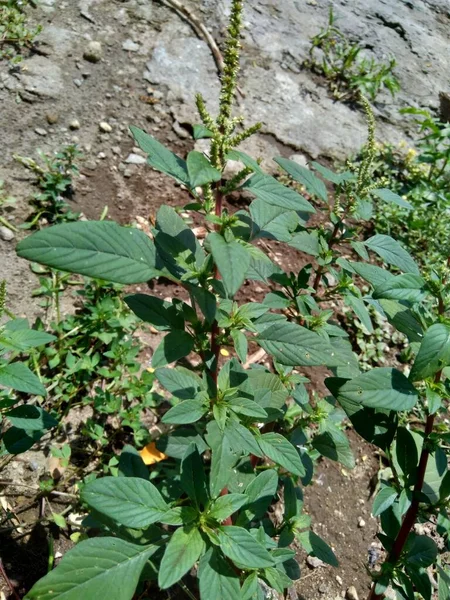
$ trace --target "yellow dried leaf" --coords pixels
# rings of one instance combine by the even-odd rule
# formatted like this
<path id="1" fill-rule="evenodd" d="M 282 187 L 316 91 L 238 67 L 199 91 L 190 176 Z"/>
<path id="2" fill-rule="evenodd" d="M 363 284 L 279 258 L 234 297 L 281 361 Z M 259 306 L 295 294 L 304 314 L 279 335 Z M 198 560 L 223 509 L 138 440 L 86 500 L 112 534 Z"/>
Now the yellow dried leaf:
<path id="1" fill-rule="evenodd" d="M 150 465 L 161 461 L 167 458 L 167 457 L 164 453 L 159 451 L 156 447 L 155 442 L 151 442 L 142 449 L 139 453 L 141 457 L 146 465 Z"/>

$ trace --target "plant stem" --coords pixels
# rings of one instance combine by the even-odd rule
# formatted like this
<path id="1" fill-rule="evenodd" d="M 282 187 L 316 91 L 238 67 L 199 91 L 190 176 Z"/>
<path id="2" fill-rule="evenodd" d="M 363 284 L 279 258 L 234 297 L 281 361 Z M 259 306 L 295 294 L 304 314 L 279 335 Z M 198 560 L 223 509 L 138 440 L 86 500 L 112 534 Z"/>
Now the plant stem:
<path id="1" fill-rule="evenodd" d="M 330 250 L 337 240 L 337 235 L 342 221 L 338 221 L 335 225 L 332 232 L 331 236 L 328 241 L 328 247 Z M 320 265 L 318 269 L 312 286 L 315 292 L 317 293 L 320 284 L 321 278 L 324 273 L 324 266 Z"/>
<path id="2" fill-rule="evenodd" d="M 0 572 L 2 576 L 9 588 L 10 588 L 11 592 L 16 600 L 20 600 L 20 598 L 16 590 L 15 589 L 6 573 L 1 558 L 0 561 Z"/>

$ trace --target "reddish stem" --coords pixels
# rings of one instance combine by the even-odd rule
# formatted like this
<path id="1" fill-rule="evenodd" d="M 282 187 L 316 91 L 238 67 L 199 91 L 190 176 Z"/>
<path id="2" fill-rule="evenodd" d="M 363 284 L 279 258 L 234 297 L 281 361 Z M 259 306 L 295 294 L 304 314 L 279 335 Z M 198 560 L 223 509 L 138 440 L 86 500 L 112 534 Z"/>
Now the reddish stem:
<path id="1" fill-rule="evenodd" d="M 0 561 L 0 572 L 8 587 L 10 588 L 11 592 L 16 600 L 20 600 L 20 597 L 14 587 L 6 573 L 1 558 Z"/>

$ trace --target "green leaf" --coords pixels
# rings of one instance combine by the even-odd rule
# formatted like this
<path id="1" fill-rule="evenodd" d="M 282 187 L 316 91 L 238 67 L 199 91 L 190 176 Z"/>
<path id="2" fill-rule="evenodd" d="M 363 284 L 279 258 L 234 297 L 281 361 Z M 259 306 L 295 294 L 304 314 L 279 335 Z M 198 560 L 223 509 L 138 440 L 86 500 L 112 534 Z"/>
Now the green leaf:
<path id="1" fill-rule="evenodd" d="M 124 300 L 128 306 L 140 319 L 153 325 L 159 330 L 184 329 L 184 321 L 183 317 L 174 305 L 170 302 L 145 294 L 133 294 L 135 295 L 126 296 Z"/>
<path id="2" fill-rule="evenodd" d="M 261 449 L 266 456 L 295 475 L 302 477 L 306 474 L 305 468 L 297 450 L 285 437 L 277 433 L 264 433 L 258 440 Z"/>
<path id="3" fill-rule="evenodd" d="M 195 140 L 213 137 L 214 133 L 212 131 L 202 124 L 194 124 L 193 127 L 193 136 Z"/>
<path id="4" fill-rule="evenodd" d="M 180 482 L 181 486 L 191 500 L 198 508 L 205 507 L 208 503 L 209 498 L 206 483 L 206 478 L 202 460 L 195 444 L 191 443 L 186 452 L 182 460 L 180 470 Z"/>
<path id="5" fill-rule="evenodd" d="M 200 435 L 192 428 L 178 428 L 168 436 L 163 436 L 157 440 L 156 444 L 158 449 L 173 458 L 179 459 L 183 458 L 190 444 L 194 442 L 200 453 L 204 452 L 207 448 L 207 446 Z"/>
<path id="6" fill-rule="evenodd" d="M 232 410 L 236 413 L 263 420 L 267 418 L 268 414 L 259 404 L 253 401 L 246 398 L 238 397 L 230 400 L 227 405 Z"/>
<path id="7" fill-rule="evenodd" d="M 30 449 L 43 436 L 44 432 L 43 430 L 26 431 L 12 426 L 0 437 L 8 453 L 14 455 L 23 453 Z"/>
<path id="8" fill-rule="evenodd" d="M 155 371 L 155 375 L 160 384 L 168 391 L 178 398 L 183 399 L 190 399 L 194 397 L 203 386 L 203 382 L 197 374 L 183 367 L 179 366 L 173 369 L 171 368 L 159 368 Z"/>
<path id="9" fill-rule="evenodd" d="M 272 566 L 275 562 L 269 553 L 247 530 L 242 527 L 232 526 L 224 526 L 218 531 L 218 535 L 222 552 L 238 566 L 242 566 L 246 568 L 262 568 Z"/>
<path id="10" fill-rule="evenodd" d="M 228 494 L 218 497 L 213 503 L 209 511 L 209 516 L 220 522 L 223 521 L 236 512 L 244 505 L 248 502 L 248 496 L 244 494 L 232 493 L 233 494 Z"/>
<path id="11" fill-rule="evenodd" d="M 197 287 L 188 283 L 185 285 L 191 295 L 197 303 L 201 311 L 205 317 L 207 322 L 211 324 L 214 320 L 216 315 L 216 297 L 210 292 L 201 287 Z"/>
<path id="12" fill-rule="evenodd" d="M 265 174 L 257 161 L 245 153 L 241 151 L 233 149 L 227 152 L 226 158 L 229 160 L 239 161 L 247 167 L 251 168 L 254 171 L 263 174 Z"/>
<path id="13" fill-rule="evenodd" d="M 419 569 L 406 567 L 407 572 L 418 593 L 422 596 L 424 600 L 432 600 L 432 586 L 430 578 L 426 569 L 422 568 Z"/>
<path id="14" fill-rule="evenodd" d="M 419 275 L 419 270 L 417 265 L 407 251 L 403 248 L 399 242 L 395 241 L 392 237 L 382 234 L 377 234 L 365 241 L 365 245 L 371 250 L 373 251 L 389 264 L 395 266 L 405 273 L 413 273 Z"/>
<path id="15" fill-rule="evenodd" d="M 242 454 L 240 453 L 252 454 L 261 458 L 262 456 L 261 450 L 253 434 L 245 427 L 237 421 L 230 421 L 229 419 L 224 431 L 226 438 L 227 438 L 232 450 L 236 453 Z"/>
<path id="16" fill-rule="evenodd" d="M 417 447 L 411 432 L 405 427 L 398 427 L 395 448 L 397 461 L 403 473 L 406 477 L 412 474 L 415 470 L 418 464 L 418 460 L 419 460 Z"/>
<path id="17" fill-rule="evenodd" d="M 178 581 L 191 569 L 198 559 L 204 547 L 204 543 L 201 535 L 199 531 L 196 527 L 189 527 L 185 526 L 177 529 L 170 539 L 161 562 L 158 578 L 158 584 L 161 589 L 166 589 L 170 587 Z"/>
<path id="18" fill-rule="evenodd" d="M 260 588 L 258 580 L 258 574 L 256 571 L 252 571 L 247 577 L 244 581 L 241 590 L 241 600 L 254 600 Z"/>
<path id="19" fill-rule="evenodd" d="M 410 210 L 414 209 L 412 205 L 397 194 L 388 189 L 384 188 L 376 189 L 371 190 L 371 193 L 376 196 L 380 199 L 386 202 L 398 205 L 399 206 Z"/>
<path id="20" fill-rule="evenodd" d="M 256 341 L 262 347 L 270 354 L 274 356 L 280 363 L 293 366 L 317 366 L 324 365 L 329 367 L 344 365 L 345 363 L 327 340 L 327 339 L 314 332 L 292 322 L 285 322 L 267 327 L 264 331 L 260 333 Z"/>
<path id="21" fill-rule="evenodd" d="M 409 567 L 426 568 L 434 563 L 438 554 L 438 549 L 434 540 L 427 536 L 423 535 L 418 535 L 412 534 L 407 544 L 406 551 L 406 560 Z"/>
<path id="22" fill-rule="evenodd" d="M 157 550 L 158 546 L 149 546 L 135 545 L 121 539 L 108 537 L 101 537 L 83 541 L 67 552 L 55 570 L 51 571 L 36 583 L 26 596 L 26 600 L 73 600 L 103 598 L 110 600 L 130 600 L 134 593 L 144 566 L 149 557 Z"/>
<path id="23" fill-rule="evenodd" d="M 321 455 L 341 463 L 346 467 L 352 470 L 355 466 L 355 461 L 347 436 L 335 426 L 331 423 L 326 423 L 324 431 L 315 436 L 312 441 L 312 445 Z"/>
<path id="24" fill-rule="evenodd" d="M 198 421 L 202 416 L 208 412 L 209 407 L 205 406 L 204 399 L 200 398 L 196 399 L 185 400 L 174 406 L 163 416 L 161 420 L 163 423 L 176 424 L 189 424 Z"/>
<path id="25" fill-rule="evenodd" d="M 250 205 L 250 212 L 253 224 L 252 239 L 263 237 L 263 238 L 274 239 L 287 242 L 291 239 L 291 232 L 294 231 L 300 220 L 299 216 L 295 211 L 287 209 L 283 207 L 272 205 L 260 199 L 255 199 Z"/>
<path id="26" fill-rule="evenodd" d="M 235 240 L 228 242 L 219 234 L 213 232 L 208 235 L 208 239 L 213 257 L 223 281 L 224 285 L 229 296 L 233 296 L 239 289 L 244 281 L 247 270 L 250 265 L 251 255 L 242 245 Z"/>
<path id="27" fill-rule="evenodd" d="M 215 498 L 228 483 L 231 475 L 231 470 L 237 461 L 237 455 L 231 450 L 231 446 L 229 440 L 219 428 L 216 422 L 212 421 L 207 425 L 207 431 L 206 440 L 211 449 L 211 467 L 209 477 L 209 487 L 211 497 Z"/>
<path id="28" fill-rule="evenodd" d="M 338 259 L 339 263 L 346 268 L 357 274 L 375 287 L 388 281 L 393 280 L 395 276 L 387 270 L 374 265 L 349 261 L 342 262 L 344 261 L 342 259 Z"/>
<path id="29" fill-rule="evenodd" d="M 278 484 L 278 476 L 275 470 L 270 469 L 262 472 L 251 481 L 245 490 L 245 493 L 248 498 L 248 502 L 245 506 L 245 511 L 243 514 L 243 518 L 239 517 L 239 523 L 245 521 L 250 521 L 254 519 L 261 519 L 265 514 L 274 497 L 277 492 Z"/>
<path id="30" fill-rule="evenodd" d="M 197 509 L 191 506 L 177 506 L 168 510 L 160 520 L 161 523 L 173 526 L 185 525 L 189 524 L 198 519 L 199 513 Z"/>
<path id="31" fill-rule="evenodd" d="M 317 231 L 307 232 L 308 231 L 303 231 L 294 235 L 288 243 L 288 245 L 293 247 L 307 254 L 314 256 L 319 256 L 321 249 L 318 233 Z"/>
<path id="32" fill-rule="evenodd" d="M 337 567 L 339 566 L 338 560 L 329 545 L 315 533 L 311 531 L 305 531 L 296 533 L 297 538 L 307 553 L 312 554 L 324 562 L 332 566 Z"/>
<path id="33" fill-rule="evenodd" d="M 187 167 L 189 176 L 190 186 L 192 188 L 201 187 L 208 183 L 220 181 L 221 177 L 221 172 L 212 166 L 210 162 L 202 152 L 190 151 L 187 157 Z"/>
<path id="34" fill-rule="evenodd" d="M 233 340 L 236 352 L 238 356 L 242 363 L 246 363 L 245 362 L 247 358 L 248 346 L 247 338 L 243 332 L 239 330 L 233 329 L 231 332 L 231 336 Z"/>
<path id="35" fill-rule="evenodd" d="M 374 500 L 372 511 L 372 515 L 375 517 L 380 515 L 392 505 L 396 499 L 398 495 L 396 490 L 391 487 L 387 486 L 381 488 Z"/>
<path id="36" fill-rule="evenodd" d="M 224 558 L 218 549 L 211 547 L 201 558 L 198 570 L 200 594 L 201 600 L 240 600 L 240 590 L 239 577 L 231 566 Z"/>
<path id="37" fill-rule="evenodd" d="M 430 326 L 425 333 L 418 353 L 413 364 L 410 375 L 411 381 L 418 381 L 433 376 L 442 368 L 450 364 L 450 327 L 443 323 L 437 323 Z"/>
<path id="38" fill-rule="evenodd" d="M 22 405 L 12 409 L 4 415 L 11 423 L 15 427 L 29 431 L 42 430 L 50 429 L 58 425 L 58 421 L 48 413 L 39 407 L 31 405 Z"/>
<path id="39" fill-rule="evenodd" d="M 374 331 L 370 315 L 362 299 L 357 297 L 350 294 L 345 294 L 344 299 L 345 303 L 351 307 L 361 322 L 370 334 Z"/>
<path id="40" fill-rule="evenodd" d="M 421 342 L 423 338 L 423 329 L 421 324 L 413 312 L 404 306 L 401 302 L 384 299 L 380 299 L 379 303 L 387 317 L 388 321 L 399 331 L 405 334 L 408 338 L 410 342 Z"/>
<path id="41" fill-rule="evenodd" d="M 315 170 L 319 172 L 326 180 L 331 182 L 335 184 L 335 185 L 339 185 L 346 181 L 353 180 L 355 176 L 352 172 L 348 171 L 341 173 L 336 173 L 316 162 L 311 163 Z"/>
<path id="42" fill-rule="evenodd" d="M 54 341 L 56 337 L 41 331 L 37 331 L 29 328 L 13 329 L 12 330 L 5 327 L 4 331 L 0 334 L 0 345 L 8 349 L 19 351 L 24 351 L 33 348 L 41 346 Z"/>
<path id="43" fill-rule="evenodd" d="M 151 483 L 139 477 L 103 477 L 88 483 L 82 488 L 81 497 L 92 509 L 124 526 L 137 529 L 145 527 L 158 521 L 169 508 L 156 487 Z"/>
<path id="44" fill-rule="evenodd" d="M 194 347 L 194 340 L 190 334 L 185 331 L 179 330 L 171 330 L 164 338 L 156 349 L 152 358 L 152 366 L 155 368 L 174 362 L 190 354 Z"/>
<path id="45" fill-rule="evenodd" d="M 404 300 L 415 303 L 421 301 L 425 295 L 424 286 L 425 288 L 425 282 L 423 278 L 417 275 L 408 273 L 406 274 L 399 275 L 380 285 L 375 288 L 372 295 L 376 299 L 380 298 L 396 300 Z"/>
<path id="46" fill-rule="evenodd" d="M 241 187 L 242 190 L 248 190 L 259 199 L 272 206 L 280 207 L 289 210 L 307 213 L 316 213 L 314 207 L 302 196 L 293 189 L 285 186 L 271 176 L 260 173 L 257 173 L 248 179 Z"/>
<path id="47" fill-rule="evenodd" d="M 398 411 L 411 409 L 416 403 L 418 399 L 418 392 L 406 377 L 399 371 L 395 369 L 382 367 L 373 369 L 350 380 L 338 380 L 334 378 L 325 379 L 325 384 L 338 401 L 343 400 L 356 406 L 360 405 L 372 408 L 379 408 Z"/>
<path id="48" fill-rule="evenodd" d="M 9 388 L 22 392 L 35 395 L 46 396 L 47 393 L 45 388 L 36 375 L 29 370 L 22 362 L 14 362 L 0 367 L 0 385 Z"/>
<path id="49" fill-rule="evenodd" d="M 152 136 L 140 129 L 134 126 L 130 126 L 130 130 L 139 147 L 148 155 L 148 161 L 151 166 L 157 170 L 162 172 L 170 176 L 189 187 L 189 177 L 187 167 L 185 161 L 172 152 L 159 142 Z"/>
<path id="50" fill-rule="evenodd" d="M 304 185 L 310 194 L 319 198 L 325 202 L 328 201 L 327 193 L 325 184 L 307 168 L 302 166 L 291 160 L 280 157 L 274 159 L 276 163 L 297 181 Z"/>
<path id="51" fill-rule="evenodd" d="M 118 466 L 118 475 L 125 477 L 138 477 L 148 481 L 149 478 L 149 469 L 145 464 L 138 451 L 132 446 L 126 445 L 120 454 Z"/>
<path id="52" fill-rule="evenodd" d="M 57 269 L 123 284 L 143 283 L 161 274 L 155 267 L 156 254 L 154 244 L 143 231 L 133 228 L 122 227 L 113 222 L 99 221 L 80 221 L 53 226 L 41 230 L 21 241 L 17 247 L 17 254 L 21 257 Z"/>

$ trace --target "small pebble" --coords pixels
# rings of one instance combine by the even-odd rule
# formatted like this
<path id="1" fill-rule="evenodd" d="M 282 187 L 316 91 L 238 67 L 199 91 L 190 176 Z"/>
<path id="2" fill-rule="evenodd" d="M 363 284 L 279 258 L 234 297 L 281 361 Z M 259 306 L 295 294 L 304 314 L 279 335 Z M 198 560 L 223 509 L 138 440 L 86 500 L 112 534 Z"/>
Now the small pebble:
<path id="1" fill-rule="evenodd" d="M 318 588 L 319 593 L 324 594 L 328 591 L 327 585 L 325 583 L 321 583 Z"/>
<path id="2" fill-rule="evenodd" d="M 47 136 L 47 131 L 45 129 L 41 128 L 36 128 L 35 131 L 35 133 L 41 136 Z"/>
<path id="3" fill-rule="evenodd" d="M 81 87 L 83 82 L 81 81 L 83 80 L 78 79 L 74 79 L 73 82 L 77 87 Z"/>
<path id="4" fill-rule="evenodd" d="M 55 124 L 57 123 L 59 119 L 59 115 L 56 113 L 49 113 L 46 115 L 46 119 L 49 124 Z"/>
<path id="5" fill-rule="evenodd" d="M 93 160 L 89 160 L 84 163 L 85 168 L 89 170 L 95 170 L 97 166 L 96 162 Z"/>
<path id="6" fill-rule="evenodd" d="M 338 575 L 337 574 L 335 578 L 338 585 L 342 586 L 343 582 L 342 578 Z"/>
<path id="7" fill-rule="evenodd" d="M 306 559 L 307 564 L 314 569 L 320 567 L 324 565 L 323 561 L 316 557 L 312 556 L 308 556 Z"/>
<path id="8" fill-rule="evenodd" d="M 14 232 L 7 227 L 5 226 L 0 226 L 0 238 L 5 241 L 10 241 L 14 240 L 15 236 Z"/>
<path id="9" fill-rule="evenodd" d="M 76 119 L 75 119 L 71 121 L 69 125 L 70 129 L 75 130 L 81 129 L 80 128 L 80 122 Z"/>
<path id="10" fill-rule="evenodd" d="M 174 121 L 172 127 L 175 132 L 179 137 L 183 138 L 187 138 L 189 135 L 188 131 L 184 128 L 182 127 L 178 121 Z"/>
<path id="11" fill-rule="evenodd" d="M 347 590 L 346 592 L 346 596 L 345 596 L 347 600 L 359 600 L 359 598 L 355 587 L 354 586 L 350 586 Z"/>
<path id="12" fill-rule="evenodd" d="M 88 61 L 94 63 L 99 62 L 101 59 L 103 54 L 102 45 L 99 41 L 90 41 L 86 49 L 83 54 L 83 58 Z"/>
<path id="13" fill-rule="evenodd" d="M 130 39 L 127 39 L 122 45 L 122 49 L 126 51 L 133 52 L 137 52 L 140 48 L 139 44 L 135 42 Z"/>
<path id="14" fill-rule="evenodd" d="M 112 130 L 112 126 L 109 123 L 105 122 L 100 122 L 99 124 L 99 128 L 102 132 L 107 133 L 111 133 L 113 129 Z"/>
<path id="15" fill-rule="evenodd" d="M 366 524 L 365 520 L 361 517 L 359 517 L 358 520 L 358 526 L 359 528 L 363 528 L 367 525 Z"/>
<path id="16" fill-rule="evenodd" d="M 142 156 L 132 153 L 126 158 L 125 163 L 130 164 L 135 164 L 137 165 L 146 164 L 146 158 Z"/>

